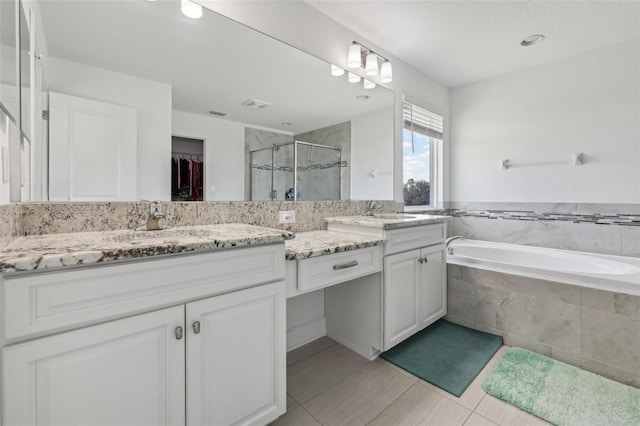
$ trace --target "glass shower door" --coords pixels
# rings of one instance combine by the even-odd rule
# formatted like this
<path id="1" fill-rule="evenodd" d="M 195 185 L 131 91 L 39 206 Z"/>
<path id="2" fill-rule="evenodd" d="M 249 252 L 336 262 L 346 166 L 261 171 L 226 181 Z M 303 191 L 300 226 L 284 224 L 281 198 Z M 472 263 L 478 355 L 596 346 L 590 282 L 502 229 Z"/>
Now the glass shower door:
<path id="1" fill-rule="evenodd" d="M 272 148 L 270 147 L 250 152 L 250 160 L 251 200 L 258 201 L 265 201 L 274 199 L 272 196 L 272 177 L 273 173 L 272 158 Z"/>
<path id="2" fill-rule="evenodd" d="M 297 195 L 297 200 L 339 200 L 341 197 L 341 149 L 297 141 L 295 143 L 297 165 L 296 169 Z"/>

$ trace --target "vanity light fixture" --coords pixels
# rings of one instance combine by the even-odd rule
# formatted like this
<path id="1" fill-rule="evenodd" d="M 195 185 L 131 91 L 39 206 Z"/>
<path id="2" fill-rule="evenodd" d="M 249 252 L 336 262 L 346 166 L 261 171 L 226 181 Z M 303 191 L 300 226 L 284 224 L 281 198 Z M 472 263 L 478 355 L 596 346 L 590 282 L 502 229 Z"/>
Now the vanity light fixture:
<path id="1" fill-rule="evenodd" d="M 349 68 L 357 68 L 361 67 L 362 60 L 361 55 L 361 48 L 359 44 L 354 41 L 349 49 L 348 56 L 348 61 L 347 63 Z"/>
<path id="2" fill-rule="evenodd" d="M 348 74 L 348 82 L 351 83 L 356 83 L 360 82 L 361 78 L 361 77 L 357 75 L 350 72 Z"/>
<path id="3" fill-rule="evenodd" d="M 378 58 L 376 54 L 371 52 L 370 52 L 366 55 L 365 66 L 365 72 L 367 76 L 373 76 L 377 74 L 378 72 Z"/>
<path id="4" fill-rule="evenodd" d="M 331 67 L 331 74 L 336 77 L 344 75 L 345 71 L 345 70 L 337 66 L 332 64 Z"/>
<path id="5" fill-rule="evenodd" d="M 370 80 L 364 79 L 364 89 L 372 89 L 376 87 L 376 84 Z"/>
<path id="6" fill-rule="evenodd" d="M 392 69 L 391 64 L 388 60 L 384 60 L 386 61 L 382 63 L 380 70 L 380 82 L 383 83 L 390 83 L 392 80 Z"/>
<path id="7" fill-rule="evenodd" d="M 366 76 L 372 76 L 377 75 L 380 71 L 380 83 L 388 83 L 392 81 L 392 67 L 390 61 L 379 54 L 355 41 L 354 40 L 349 48 L 347 63 L 349 68 L 364 68 Z M 378 68 L 379 64 L 382 60 L 382 63 L 379 70 Z"/>
<path id="8" fill-rule="evenodd" d="M 181 10 L 184 15 L 188 17 L 193 19 L 197 19 L 201 18 L 203 14 L 203 10 L 201 5 L 195 3 L 189 0 L 181 0 Z"/>
<path id="9" fill-rule="evenodd" d="M 520 44 L 525 47 L 540 43 L 541 42 L 545 39 L 545 36 L 540 34 L 535 34 L 537 35 L 531 35 L 526 37 L 522 40 Z"/>

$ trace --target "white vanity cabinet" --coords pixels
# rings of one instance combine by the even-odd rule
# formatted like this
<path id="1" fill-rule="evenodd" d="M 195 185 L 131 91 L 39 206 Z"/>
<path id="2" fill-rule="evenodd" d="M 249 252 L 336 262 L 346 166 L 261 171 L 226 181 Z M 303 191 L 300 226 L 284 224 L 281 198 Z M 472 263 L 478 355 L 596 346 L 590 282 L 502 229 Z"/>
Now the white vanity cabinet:
<path id="1" fill-rule="evenodd" d="M 444 244 L 437 245 L 386 256 L 384 262 L 384 349 L 387 350 L 434 322 L 446 314 L 446 295 L 444 269 L 446 265 Z"/>
<path id="2" fill-rule="evenodd" d="M 2 302 L 3 314 L 14 312 L 6 306 L 28 304 L 24 317 L 5 317 L 4 337 L 11 335 L 10 345 L 4 347 L 2 369 L 3 425 L 63 424 L 68 425 L 102 424 L 107 425 L 186 425 L 268 424 L 286 411 L 286 380 L 284 250 L 283 244 L 245 248 L 88 268 L 2 277 L 3 292 L 10 297 Z M 192 269 L 181 269 L 180 278 L 166 272 L 187 265 Z M 140 313 L 131 306 L 132 298 L 148 312 Z M 87 287 L 77 294 L 68 291 L 83 286 Z M 242 269 L 232 265 L 239 261 L 247 266 Z M 74 327 L 70 317 L 84 328 Z M 116 312 L 118 319 L 112 319 L 110 312 Z"/>
<path id="3" fill-rule="evenodd" d="M 395 223 L 390 227 L 386 221 L 379 221 L 375 218 L 334 218 L 328 225 L 329 230 L 384 238 L 387 242 L 384 246 L 383 273 L 383 351 L 389 349 L 446 315 L 446 284 L 445 227 L 444 218 L 436 222 L 419 223 L 421 216 L 407 216 L 417 220 L 413 223 Z"/>

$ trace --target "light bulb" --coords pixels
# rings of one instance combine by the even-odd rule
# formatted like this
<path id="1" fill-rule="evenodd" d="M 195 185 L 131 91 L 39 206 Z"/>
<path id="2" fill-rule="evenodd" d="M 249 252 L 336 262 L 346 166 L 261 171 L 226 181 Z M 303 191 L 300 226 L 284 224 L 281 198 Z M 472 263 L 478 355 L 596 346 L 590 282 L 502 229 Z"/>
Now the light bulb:
<path id="1" fill-rule="evenodd" d="M 361 65 L 361 52 L 360 47 L 361 46 L 356 43 L 354 43 L 350 46 L 348 56 L 348 63 L 347 63 L 349 68 L 359 68 Z"/>
<path id="2" fill-rule="evenodd" d="M 383 83 L 390 83 L 392 80 L 392 67 L 390 61 L 386 61 L 382 63 L 380 70 L 380 82 Z"/>
<path id="3" fill-rule="evenodd" d="M 358 83 L 361 79 L 361 77 L 357 75 L 350 72 L 348 74 L 348 82 L 351 83 Z"/>
<path id="4" fill-rule="evenodd" d="M 345 70 L 337 66 L 332 64 L 331 67 L 331 74 L 336 77 L 341 76 L 344 74 Z"/>
<path id="5" fill-rule="evenodd" d="M 372 89 L 376 87 L 376 84 L 370 80 L 364 79 L 364 89 Z"/>
<path id="6" fill-rule="evenodd" d="M 203 14 L 203 10 L 201 5 L 196 4 L 189 0 L 181 0 L 181 10 L 184 15 L 190 18 L 195 19 L 201 18 Z"/>
<path id="7" fill-rule="evenodd" d="M 365 71 L 366 75 L 371 76 L 376 75 L 378 72 L 378 58 L 376 54 L 369 52 L 366 57 L 366 62 Z"/>

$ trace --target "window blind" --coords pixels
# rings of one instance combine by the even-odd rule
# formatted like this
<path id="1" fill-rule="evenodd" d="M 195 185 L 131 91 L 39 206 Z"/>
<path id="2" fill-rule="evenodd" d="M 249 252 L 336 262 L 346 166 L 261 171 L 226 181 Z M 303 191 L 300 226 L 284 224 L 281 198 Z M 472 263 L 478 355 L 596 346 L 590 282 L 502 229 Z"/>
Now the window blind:
<path id="1" fill-rule="evenodd" d="M 427 110 L 414 105 L 408 102 L 403 102 L 403 122 L 404 128 L 431 137 L 439 139 L 443 139 L 443 117 Z"/>

